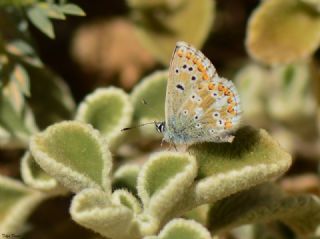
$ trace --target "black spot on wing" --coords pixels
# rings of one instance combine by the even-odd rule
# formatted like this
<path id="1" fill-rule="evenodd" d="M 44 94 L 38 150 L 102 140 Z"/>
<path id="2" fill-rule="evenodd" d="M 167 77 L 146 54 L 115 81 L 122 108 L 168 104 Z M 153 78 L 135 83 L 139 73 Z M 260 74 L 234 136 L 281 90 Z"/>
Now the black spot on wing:
<path id="1" fill-rule="evenodd" d="M 177 84 L 176 87 L 181 90 L 184 91 L 184 87 L 180 84 Z"/>

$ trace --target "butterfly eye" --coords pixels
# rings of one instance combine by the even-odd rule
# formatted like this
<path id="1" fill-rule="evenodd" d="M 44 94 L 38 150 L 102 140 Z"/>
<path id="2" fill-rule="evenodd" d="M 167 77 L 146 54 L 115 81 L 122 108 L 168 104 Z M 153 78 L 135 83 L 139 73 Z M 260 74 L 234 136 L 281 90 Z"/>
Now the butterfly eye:
<path id="1" fill-rule="evenodd" d="M 190 78 L 194 81 L 197 79 L 195 78 L 197 77 L 193 76 Z"/>
<path id="2" fill-rule="evenodd" d="M 174 71 L 177 73 L 179 73 L 179 69 L 178 68 Z"/>
<path id="3" fill-rule="evenodd" d="M 185 115 L 189 114 L 188 113 L 188 110 L 184 110 L 183 113 Z"/>
<path id="4" fill-rule="evenodd" d="M 198 123 L 194 126 L 197 128 L 201 128 L 201 124 L 199 123 Z"/>
<path id="5" fill-rule="evenodd" d="M 188 70 L 191 71 L 194 69 L 191 67 L 189 67 Z"/>
<path id="6" fill-rule="evenodd" d="M 183 66 L 183 69 L 186 69 L 187 67 L 187 65 L 185 63 Z"/>
<path id="7" fill-rule="evenodd" d="M 198 114 L 197 116 L 196 114 L 194 117 L 195 120 L 198 120 L 199 118 Z"/>
<path id="8" fill-rule="evenodd" d="M 211 130 L 210 128 L 209 133 L 214 134 L 215 132 L 212 128 Z"/>

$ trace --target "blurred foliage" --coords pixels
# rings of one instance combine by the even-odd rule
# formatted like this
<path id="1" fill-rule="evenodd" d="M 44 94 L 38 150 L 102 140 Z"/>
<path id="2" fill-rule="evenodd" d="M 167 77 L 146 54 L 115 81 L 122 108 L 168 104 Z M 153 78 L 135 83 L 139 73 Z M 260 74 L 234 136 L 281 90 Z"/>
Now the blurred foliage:
<path id="1" fill-rule="evenodd" d="M 26 147 L 29 137 L 32 133 L 37 131 L 37 122 L 40 128 L 48 125 L 58 120 L 69 118 L 74 106 L 74 104 L 69 92 L 63 82 L 57 79 L 43 64 L 33 46 L 33 42 L 29 31 L 28 20 L 39 30 L 53 39 L 54 35 L 53 24 L 50 19 L 54 19 L 65 20 L 65 14 L 81 16 L 85 15 L 81 8 L 76 5 L 62 1 L 58 3 L 53 2 L 19 1 L 3 1 L 0 10 L 0 60 L 0 89 L 1 99 L 0 104 L 1 114 L 0 127 L 4 129 L 0 137 L 1 146 L 10 147 Z M 44 106 L 46 110 L 49 105 L 54 108 L 49 111 L 40 109 Z M 52 88 L 46 92 L 44 86 Z M 53 116 L 53 119 L 48 119 Z"/>
<path id="2" fill-rule="evenodd" d="M 207 239 L 316 238 L 320 236 L 320 181 L 319 177 L 320 143 L 320 63 L 319 59 L 320 27 L 320 2 L 316 0 L 248 0 L 244 1 L 222 0 L 159 0 L 93 1 L 79 0 L 72 3 L 66 0 L 0 0 L 0 172 L 7 176 L 0 176 L 0 236 L 14 235 L 28 239 L 57 238 L 86 238 Z M 233 144 L 207 143 L 188 147 L 178 146 L 178 153 L 172 147 L 161 142 L 162 135 L 156 132 L 153 124 L 121 132 L 122 128 L 163 120 L 168 72 L 167 68 L 175 43 L 180 40 L 188 42 L 200 49 L 213 62 L 219 73 L 234 81 L 240 96 L 243 126 L 236 133 Z"/>

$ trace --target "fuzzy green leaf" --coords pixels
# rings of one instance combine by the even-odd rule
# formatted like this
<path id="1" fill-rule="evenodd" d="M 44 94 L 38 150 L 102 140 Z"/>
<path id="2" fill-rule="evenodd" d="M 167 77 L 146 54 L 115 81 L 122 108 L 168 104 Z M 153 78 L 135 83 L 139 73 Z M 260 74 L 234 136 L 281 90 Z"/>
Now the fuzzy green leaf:
<path id="1" fill-rule="evenodd" d="M 132 117 L 133 109 L 128 96 L 123 90 L 114 87 L 110 87 L 105 89 L 98 89 L 86 97 L 79 107 L 75 118 L 80 121 L 91 124 L 94 128 L 98 129 L 101 133 L 107 140 L 109 144 L 113 144 L 124 134 L 121 131 L 122 128 L 129 126 Z"/>
<path id="2" fill-rule="evenodd" d="M 309 125 L 304 126 L 305 122 L 310 122 L 315 116 L 317 108 L 317 103 L 314 96 L 311 82 L 312 76 L 310 71 L 308 62 L 302 62 L 298 64 L 285 65 L 274 67 L 271 72 L 270 77 L 270 82 L 273 86 L 273 90 L 269 96 L 267 107 L 270 114 L 273 118 L 291 125 L 299 125 L 299 130 L 309 132 L 305 129 L 311 126 Z"/>
<path id="3" fill-rule="evenodd" d="M 302 237 L 311 236 L 315 233 L 320 223 L 320 199 L 315 196 L 309 195 L 289 196 L 284 194 L 279 188 L 272 184 L 263 184 L 247 190 L 243 191 L 217 202 L 210 210 L 210 223 L 209 228 L 216 233 L 218 233 L 243 224 L 267 222 L 274 220 L 279 220 L 283 222 L 293 229 L 296 233 Z"/>
<path id="4" fill-rule="evenodd" d="M 1 235 L 11 234 L 12 233 L 19 234 L 23 227 L 25 221 L 33 211 L 38 204 L 45 199 L 45 195 L 41 193 L 32 190 L 26 187 L 19 182 L 9 178 L 0 175 L 0 229 Z"/>
<path id="5" fill-rule="evenodd" d="M 246 122 L 250 122 L 252 124 L 261 125 L 265 125 L 269 122 L 266 115 L 265 104 L 266 93 L 270 93 L 269 89 L 265 87 L 267 81 L 271 81 L 267 71 L 262 67 L 256 64 L 248 64 L 239 71 L 236 75 L 234 79 L 235 84 L 240 95 L 241 103 L 243 109 L 246 109 L 242 112 Z"/>
<path id="6" fill-rule="evenodd" d="M 210 209 L 208 204 L 204 204 L 202 205 L 197 207 L 187 212 L 183 215 L 183 217 L 194 220 L 200 223 L 205 226 L 207 225 L 208 215 L 209 209 Z"/>
<path id="7" fill-rule="evenodd" d="M 191 146 L 188 151 L 196 157 L 199 167 L 198 175 L 194 190 L 193 204 L 198 205 L 219 200 L 232 194 L 251 187 L 263 182 L 279 176 L 285 172 L 291 164 L 291 156 L 282 150 L 276 142 L 263 130 L 258 130 L 248 127 L 243 127 L 236 132 L 234 141 L 231 143 L 208 143 Z"/>
<path id="8" fill-rule="evenodd" d="M 181 5 L 174 10 L 165 10 L 159 7 L 143 10 L 133 9 L 133 16 L 135 20 L 135 26 L 138 36 L 141 40 L 144 46 L 148 48 L 153 55 L 164 64 L 168 65 L 176 42 L 182 39 L 194 45 L 195 47 L 200 48 L 209 34 L 211 30 L 214 18 L 215 8 L 215 2 L 211 0 L 200 0 L 196 1 L 192 0 L 185 0 Z"/>
<path id="9" fill-rule="evenodd" d="M 191 220 L 179 219 L 173 219 L 162 229 L 157 237 L 155 236 L 146 237 L 145 239 L 211 239 L 211 236 L 207 229 L 200 224 L 196 222 Z"/>
<path id="10" fill-rule="evenodd" d="M 36 135 L 31 138 L 30 147 L 31 152 L 35 160 L 47 173 L 55 178 L 64 186 L 75 192 L 77 192 L 85 188 L 91 187 L 103 189 L 110 193 L 111 188 L 110 181 L 108 176 L 111 168 L 111 155 L 107 147 L 107 145 L 98 132 L 89 125 L 74 121 L 65 121 L 67 122 L 58 123 L 49 127 L 43 132 Z"/>
<path id="11" fill-rule="evenodd" d="M 27 15 L 30 20 L 35 27 L 36 27 L 42 32 L 46 35 L 51 38 L 53 38 L 55 37 L 52 23 L 51 22 L 47 15 L 44 13 L 46 12 L 36 5 L 33 6 L 27 9 Z"/>
<path id="12" fill-rule="evenodd" d="M 73 199 L 71 205 L 70 212 L 73 219 L 74 220 L 83 226 L 93 230 L 108 238 L 130 238 L 134 239 L 141 238 L 138 228 L 138 225 L 134 217 L 134 213 L 127 205 L 123 206 L 123 202 L 119 203 L 117 195 L 113 198 L 116 202 L 112 202 L 109 195 L 104 192 L 97 189 L 85 189 L 76 195 Z"/>
<path id="13" fill-rule="evenodd" d="M 134 108 L 133 121 L 133 125 L 146 123 L 156 121 L 163 121 L 164 119 L 166 88 L 168 75 L 168 71 L 159 71 L 152 74 L 141 80 L 141 82 L 134 89 L 131 95 L 131 100 L 133 103 Z M 147 125 L 142 128 L 138 130 L 146 136 L 155 137 L 161 137 L 161 135 L 156 133 L 153 125 Z"/>
<path id="14" fill-rule="evenodd" d="M 124 165 L 118 168 L 113 175 L 113 182 L 112 184 L 114 189 L 126 189 L 135 195 L 137 195 L 137 190 L 136 188 L 137 184 L 137 180 L 138 174 L 141 170 L 140 166 L 136 165 L 124 164 Z"/>
<path id="15" fill-rule="evenodd" d="M 248 33 L 246 41 L 247 49 L 251 56 L 256 59 L 265 63 L 273 64 L 280 63 L 290 63 L 297 60 L 306 58 L 315 52 L 319 45 L 320 41 L 320 16 L 316 11 L 300 2 L 299 0 L 271 0 L 267 1 L 262 1 L 260 5 L 252 15 L 249 22 L 248 29 Z"/>
<path id="16" fill-rule="evenodd" d="M 46 192 L 52 194 L 50 195 L 62 194 L 66 192 L 64 188 L 59 185 L 57 181 L 40 168 L 40 167 L 34 160 L 34 159 L 30 153 L 31 152 L 26 152 L 21 161 L 21 168 L 20 166 L 21 174 L 22 178 L 26 184 L 27 184 L 31 187 L 36 189 L 46 191 Z"/>
<path id="17" fill-rule="evenodd" d="M 151 215 L 159 220 L 163 219 L 175 207 L 177 202 L 182 199 L 183 195 L 191 185 L 196 177 L 197 167 L 195 158 L 187 154 L 171 152 L 154 153 L 151 157 L 144 165 L 138 177 L 138 193 L 144 205 L 144 207 L 149 213 Z"/>
<path id="18" fill-rule="evenodd" d="M 112 195 L 112 202 L 115 204 L 127 207 L 131 210 L 137 214 L 141 213 L 142 209 L 140 203 L 136 197 L 127 191 L 122 189 L 118 189 L 120 190 L 115 190 Z"/>

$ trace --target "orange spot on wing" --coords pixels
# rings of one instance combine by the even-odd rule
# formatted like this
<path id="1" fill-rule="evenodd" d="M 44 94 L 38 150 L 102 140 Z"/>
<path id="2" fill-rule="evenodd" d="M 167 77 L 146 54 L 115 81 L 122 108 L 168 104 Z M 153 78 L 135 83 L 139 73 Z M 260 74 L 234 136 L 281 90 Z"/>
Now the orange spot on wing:
<path id="1" fill-rule="evenodd" d="M 200 72 L 204 72 L 205 70 L 204 66 L 199 62 L 198 61 L 197 67 L 198 65 L 198 69 Z"/>
<path id="2" fill-rule="evenodd" d="M 227 87 L 224 92 L 224 93 L 226 96 L 230 96 L 231 92 Z"/>
<path id="3" fill-rule="evenodd" d="M 232 128 L 232 122 L 228 121 L 226 121 L 225 124 L 225 129 L 229 129 Z"/>
<path id="4" fill-rule="evenodd" d="M 192 59 L 193 63 L 197 65 L 199 61 L 197 57 L 195 57 Z"/>
<path id="5" fill-rule="evenodd" d="M 213 83 L 209 83 L 208 85 L 208 89 L 211 90 L 212 90 L 216 87 L 215 86 Z"/>
<path id="6" fill-rule="evenodd" d="M 227 101 L 228 103 L 232 103 L 233 102 L 233 98 L 231 97 L 229 97 Z"/>
<path id="7" fill-rule="evenodd" d="M 191 52 L 187 52 L 186 57 L 188 59 L 190 59 L 192 57 L 192 53 Z"/>
<path id="8" fill-rule="evenodd" d="M 218 90 L 220 91 L 224 91 L 225 88 L 226 87 L 221 84 L 218 85 Z"/>
<path id="9" fill-rule="evenodd" d="M 183 56 L 183 52 L 180 48 L 177 53 L 178 56 L 181 57 Z"/>
<path id="10" fill-rule="evenodd" d="M 209 78 L 208 74 L 206 73 L 203 74 L 203 79 L 206 80 L 210 79 Z"/>
<path id="11" fill-rule="evenodd" d="M 236 114 L 236 111 L 234 109 L 234 105 L 232 104 L 227 107 L 227 112 L 234 115 Z"/>

